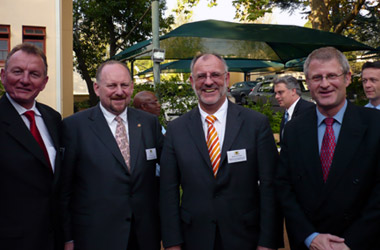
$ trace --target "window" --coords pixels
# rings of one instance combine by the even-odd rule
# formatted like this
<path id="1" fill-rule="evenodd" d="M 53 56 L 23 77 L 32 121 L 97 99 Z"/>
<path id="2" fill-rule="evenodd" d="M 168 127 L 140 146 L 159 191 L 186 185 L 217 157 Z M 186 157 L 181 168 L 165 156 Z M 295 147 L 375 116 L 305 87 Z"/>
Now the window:
<path id="1" fill-rule="evenodd" d="M 8 25 L 0 25 L 0 65 L 4 65 L 6 58 L 10 50 L 10 26 Z"/>
<path id="2" fill-rule="evenodd" d="M 45 27 L 37 27 L 23 26 L 23 42 L 30 43 L 34 44 L 35 45 L 40 48 L 46 53 L 45 40 L 46 36 Z"/>

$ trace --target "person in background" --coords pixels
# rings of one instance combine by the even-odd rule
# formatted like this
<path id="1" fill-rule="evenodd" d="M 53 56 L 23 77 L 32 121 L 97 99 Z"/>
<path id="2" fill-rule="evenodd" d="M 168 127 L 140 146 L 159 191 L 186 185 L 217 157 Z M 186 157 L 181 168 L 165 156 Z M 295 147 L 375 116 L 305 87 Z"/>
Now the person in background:
<path id="1" fill-rule="evenodd" d="M 60 133 L 61 115 L 50 107 L 36 101 L 37 96 L 43 91 L 48 81 L 47 71 L 48 67 L 45 54 L 37 47 L 31 44 L 23 43 L 13 48 L 8 55 L 5 62 L 5 68 L 1 70 L 1 80 L 6 92 L 0 99 L 0 230 L 0 249 L 35 250 L 46 250 L 59 249 L 59 231 L 57 208 L 58 204 L 55 196 L 60 168 Z"/>
<path id="2" fill-rule="evenodd" d="M 334 249 L 369 250 L 380 249 L 380 187 L 380 132 L 379 128 L 380 120 L 379 112 L 375 110 L 356 106 L 346 100 L 346 89 L 350 83 L 351 77 L 350 67 L 346 58 L 341 52 L 332 47 L 324 47 L 313 51 L 304 62 L 304 70 L 307 84 L 313 98 L 316 102 L 316 108 L 309 112 L 305 112 L 288 122 L 284 136 L 280 156 L 280 163 L 277 169 L 276 181 L 277 191 L 284 213 L 291 249 L 296 250 L 310 249 L 314 250 L 325 249 L 330 250 Z"/>
<path id="3" fill-rule="evenodd" d="M 198 98 L 198 107 L 170 122 L 168 126 L 161 161 L 160 204 L 163 244 L 167 250 L 182 249 L 222 250 L 239 249 L 275 249 L 282 245 L 282 220 L 277 210 L 274 189 L 274 176 L 278 155 L 273 136 L 268 120 L 264 115 L 230 102 L 226 98 L 230 77 L 226 63 L 218 54 L 201 54 L 193 59 L 191 66 L 191 84 Z M 183 192 L 180 197 L 180 187 Z"/>
<path id="4" fill-rule="evenodd" d="M 155 176 L 156 164 L 159 160 L 163 141 L 160 125 L 156 116 L 128 107 L 133 91 L 133 84 L 130 72 L 126 65 L 117 61 L 107 61 L 98 68 L 94 89 L 101 102 L 98 105 L 64 119 L 63 124 L 63 145 L 65 149 L 61 178 L 62 186 L 61 196 L 62 212 L 64 224 L 65 249 L 98 250 L 159 250 L 161 237 L 159 229 L 158 190 Z"/>
<path id="5" fill-rule="evenodd" d="M 380 110 L 380 61 L 376 61 L 374 62 L 366 62 L 362 67 L 362 80 L 363 88 L 367 98 L 369 99 L 369 103 L 365 105 L 365 107 L 374 108 Z"/>
<path id="6" fill-rule="evenodd" d="M 299 115 L 307 110 L 312 107 L 316 107 L 314 103 L 306 101 L 301 98 L 301 90 L 300 85 L 295 77 L 288 75 L 274 79 L 274 85 L 275 97 L 281 108 L 282 106 L 285 110 L 280 126 L 280 142 L 281 142 L 283 135 L 284 128 L 287 122 L 293 118 Z"/>

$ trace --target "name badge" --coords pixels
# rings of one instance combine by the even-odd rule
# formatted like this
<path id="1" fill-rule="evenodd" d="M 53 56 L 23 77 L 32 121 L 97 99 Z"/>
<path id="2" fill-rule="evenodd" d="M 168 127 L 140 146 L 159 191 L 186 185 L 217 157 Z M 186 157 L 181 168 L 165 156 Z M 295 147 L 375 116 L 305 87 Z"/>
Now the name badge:
<path id="1" fill-rule="evenodd" d="M 153 160 L 157 159 L 157 157 L 156 148 L 149 148 L 151 149 L 146 149 L 146 154 L 147 160 Z"/>
<path id="2" fill-rule="evenodd" d="M 236 150 L 228 151 L 227 154 L 228 163 L 233 163 L 247 161 L 246 150 L 247 149 L 239 149 L 241 150 Z"/>

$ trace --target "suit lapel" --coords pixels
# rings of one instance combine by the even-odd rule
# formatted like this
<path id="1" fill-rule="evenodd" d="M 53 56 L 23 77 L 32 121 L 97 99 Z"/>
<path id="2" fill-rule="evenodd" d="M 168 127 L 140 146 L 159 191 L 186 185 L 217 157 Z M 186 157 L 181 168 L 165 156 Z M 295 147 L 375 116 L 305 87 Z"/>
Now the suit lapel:
<path id="1" fill-rule="evenodd" d="M 342 177 L 344 172 L 347 168 L 359 146 L 366 131 L 367 125 L 363 124 L 360 119 L 360 116 L 356 107 L 350 103 L 348 103 L 346 111 L 344 115 L 342 125 L 335 150 L 332 164 L 326 184 L 326 192 L 334 188 L 334 187 L 339 181 Z"/>
<path id="2" fill-rule="evenodd" d="M 211 176 L 212 174 L 212 169 L 211 162 L 209 157 L 208 150 L 202 125 L 201 117 L 198 106 L 191 111 L 190 110 L 191 113 L 189 117 L 189 121 L 187 124 L 188 130 L 192 140 L 193 140 L 201 155 L 201 156 L 211 171 L 210 172 Z"/>
<path id="3" fill-rule="evenodd" d="M 113 135 L 101 110 L 100 111 L 99 103 L 92 111 L 89 116 L 88 118 L 90 121 L 90 126 L 93 130 L 96 136 L 98 136 L 101 141 L 103 142 L 104 146 L 108 149 L 124 168 L 128 172 L 129 172 L 127 168 L 126 164 L 118 146 L 114 136 Z"/>
<path id="4" fill-rule="evenodd" d="M 1 98 L 0 105 L 0 109 L 3 113 L 2 117 L 2 122 L 7 130 L 7 132 L 25 148 L 29 151 L 45 165 L 47 170 L 50 168 L 40 147 L 27 127 L 21 117 L 16 110 L 9 101 L 5 95 Z"/>
<path id="5" fill-rule="evenodd" d="M 134 109 L 130 108 L 128 108 L 128 126 L 129 136 L 130 152 L 130 156 L 131 172 L 133 172 L 137 170 L 135 168 L 137 164 L 138 155 L 141 142 L 142 134 L 142 126 L 145 125 L 140 123 L 140 118 L 138 114 Z"/>
<path id="6" fill-rule="evenodd" d="M 221 157 L 221 161 L 220 165 L 221 167 L 225 164 L 223 164 L 226 159 L 227 155 L 227 151 L 231 149 L 232 145 L 239 133 L 241 127 L 243 123 L 243 121 L 240 116 L 240 111 L 235 104 L 229 102 L 228 105 L 225 133 Z"/>

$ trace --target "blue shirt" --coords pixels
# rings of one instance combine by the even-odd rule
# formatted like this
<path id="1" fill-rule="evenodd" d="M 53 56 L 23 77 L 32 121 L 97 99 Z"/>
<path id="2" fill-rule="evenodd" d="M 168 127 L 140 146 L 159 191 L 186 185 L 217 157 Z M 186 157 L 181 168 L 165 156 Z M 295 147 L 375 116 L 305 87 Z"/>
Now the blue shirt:
<path id="1" fill-rule="evenodd" d="M 335 122 L 333 123 L 333 127 L 335 139 L 335 143 L 337 143 L 340 131 L 342 125 L 343 117 L 347 107 L 347 100 L 345 100 L 344 106 L 338 111 L 336 115 L 333 116 Z M 317 107 L 316 108 L 317 117 L 318 131 L 318 140 L 319 152 L 321 151 L 321 147 L 324 134 L 326 129 L 326 125 L 324 122 L 325 116 L 321 114 Z M 307 247 L 310 248 L 311 243 L 314 239 L 314 238 L 320 234 L 317 232 L 315 232 L 306 238 L 304 242 Z"/>
<path id="2" fill-rule="evenodd" d="M 376 106 L 372 105 L 374 104 L 369 103 L 365 105 L 365 107 L 372 108 L 374 108 L 380 110 L 380 104 Z"/>

